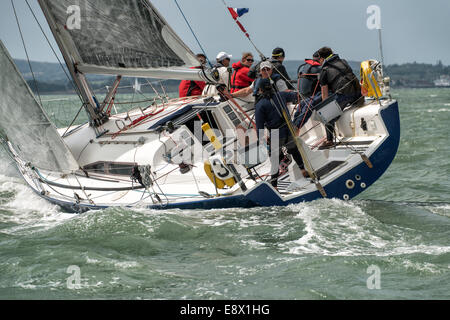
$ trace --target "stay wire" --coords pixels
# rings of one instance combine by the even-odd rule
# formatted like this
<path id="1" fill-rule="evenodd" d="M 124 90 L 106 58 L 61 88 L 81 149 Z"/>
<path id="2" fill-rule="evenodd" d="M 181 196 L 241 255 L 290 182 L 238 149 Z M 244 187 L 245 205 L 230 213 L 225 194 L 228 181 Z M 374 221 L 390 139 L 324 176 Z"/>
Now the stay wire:
<path id="1" fill-rule="evenodd" d="M 189 28 L 201 50 L 205 56 L 211 68 L 213 68 L 213 66 L 209 59 L 208 58 L 205 51 L 202 46 L 200 42 L 192 28 L 183 11 L 178 3 L 178 1 L 176 0 L 174 0 L 175 3 L 183 17 Z"/>
<path id="2" fill-rule="evenodd" d="M 83 102 L 83 100 L 79 91 L 79 90 L 71 78 L 67 73 L 67 72 L 57 54 L 51 43 L 44 30 L 41 24 L 37 18 L 35 14 L 28 1 L 29 0 L 25 0 L 28 7 L 40 29 L 47 42 L 60 65 L 67 78 L 71 84 L 75 92 L 78 96 L 81 101 Z"/>
<path id="3" fill-rule="evenodd" d="M 77 119 L 80 114 L 82 110 L 85 106 L 85 102 L 80 108 L 75 117 L 72 121 L 70 125 L 67 128 L 65 132 L 62 136 L 64 138 Z"/>
<path id="4" fill-rule="evenodd" d="M 44 107 L 43 106 L 39 90 L 37 81 L 35 77 L 29 56 L 26 46 L 25 42 L 18 17 L 14 3 L 14 0 L 11 0 L 11 2 L 13 9 L 15 17 L 19 31 L 24 49 L 27 59 L 28 64 L 32 75 L 35 86 L 36 92 L 38 96 L 40 103 L 41 106 Z"/>
<path id="5" fill-rule="evenodd" d="M 258 48 L 251 39 L 247 31 L 245 29 L 241 29 L 244 27 L 239 23 L 237 18 L 233 18 L 238 25 L 239 27 L 240 25 L 241 30 L 247 32 L 247 33 L 245 33 L 246 38 L 247 38 L 252 45 L 260 56 L 263 61 L 267 60 L 267 58 L 265 56 Z M 222 2 L 228 11 L 228 9 L 229 7 L 225 1 L 226 0 L 222 0 Z"/>

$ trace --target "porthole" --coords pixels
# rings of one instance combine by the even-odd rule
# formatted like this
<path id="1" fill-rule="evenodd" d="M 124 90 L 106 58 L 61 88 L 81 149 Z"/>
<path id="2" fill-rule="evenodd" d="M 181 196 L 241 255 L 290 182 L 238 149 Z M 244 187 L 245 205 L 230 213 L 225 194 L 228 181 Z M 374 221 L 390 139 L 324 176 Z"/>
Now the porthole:
<path id="1" fill-rule="evenodd" d="M 355 182 L 352 180 L 347 180 L 346 185 L 347 188 L 350 189 L 354 189 L 355 185 Z"/>

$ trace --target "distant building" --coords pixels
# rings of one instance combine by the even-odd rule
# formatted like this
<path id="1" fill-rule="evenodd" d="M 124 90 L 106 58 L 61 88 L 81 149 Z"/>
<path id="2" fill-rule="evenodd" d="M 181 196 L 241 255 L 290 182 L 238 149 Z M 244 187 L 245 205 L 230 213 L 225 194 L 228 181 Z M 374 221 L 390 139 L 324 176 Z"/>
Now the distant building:
<path id="1" fill-rule="evenodd" d="M 446 75 L 441 75 L 440 78 L 434 81 L 434 85 L 437 87 L 450 87 L 450 76 Z"/>

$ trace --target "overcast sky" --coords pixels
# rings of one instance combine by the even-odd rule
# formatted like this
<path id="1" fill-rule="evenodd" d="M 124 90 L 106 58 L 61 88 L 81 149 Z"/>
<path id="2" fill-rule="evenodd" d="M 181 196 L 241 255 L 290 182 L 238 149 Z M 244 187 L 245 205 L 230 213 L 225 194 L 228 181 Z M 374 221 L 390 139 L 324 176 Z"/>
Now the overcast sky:
<path id="1" fill-rule="evenodd" d="M 249 32 L 254 42 L 263 53 L 270 55 L 273 48 L 278 46 L 283 47 L 289 60 L 299 60 L 311 56 L 314 51 L 325 45 L 331 47 L 344 58 L 351 60 L 379 59 L 378 31 L 367 29 L 366 22 L 369 16 L 366 11 L 369 5 L 378 5 L 381 9 L 382 34 L 385 60 L 386 64 L 413 62 L 435 63 L 439 60 L 450 66 L 450 0 L 371 0 L 323 0 L 319 1 L 303 0 L 225 0 L 230 7 L 248 7 L 251 11 L 240 19 Z M 210 59 L 214 59 L 218 51 L 226 51 L 239 59 L 242 51 L 255 51 L 236 25 L 221 0 L 177 0 L 181 7 Z M 30 55 L 31 60 L 55 62 L 56 60 L 32 17 L 24 0 L 14 0 Z M 26 58 L 16 24 L 10 0 L 0 0 L 0 37 L 14 58 Z M 151 0 L 176 32 L 196 54 L 201 51 L 176 6 L 174 0 Z M 50 32 L 36 0 L 28 0 L 49 36 Z"/>

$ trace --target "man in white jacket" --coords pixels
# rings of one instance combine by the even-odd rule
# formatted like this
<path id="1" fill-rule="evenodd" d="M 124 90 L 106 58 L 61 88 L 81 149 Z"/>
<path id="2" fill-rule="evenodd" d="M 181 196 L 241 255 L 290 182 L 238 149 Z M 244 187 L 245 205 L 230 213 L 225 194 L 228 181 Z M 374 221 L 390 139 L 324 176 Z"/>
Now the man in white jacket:
<path id="1" fill-rule="evenodd" d="M 232 55 L 230 55 L 225 52 L 220 52 L 216 59 L 217 63 L 214 67 L 218 70 L 219 74 L 219 79 L 218 83 L 225 85 L 228 92 L 230 91 L 230 84 L 231 80 L 232 70 L 230 66 Z M 214 95 L 218 95 L 218 91 L 215 85 L 207 85 L 203 91 L 203 95 L 207 95 L 209 96 Z"/>

